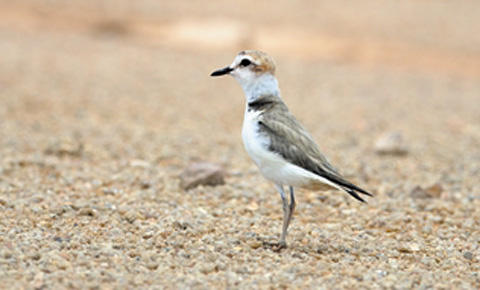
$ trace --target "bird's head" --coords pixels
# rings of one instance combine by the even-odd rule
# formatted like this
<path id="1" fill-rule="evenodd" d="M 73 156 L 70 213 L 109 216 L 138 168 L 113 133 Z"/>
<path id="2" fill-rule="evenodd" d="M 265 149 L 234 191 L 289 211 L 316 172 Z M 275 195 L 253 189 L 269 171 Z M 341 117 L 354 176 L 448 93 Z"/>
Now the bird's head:
<path id="1" fill-rule="evenodd" d="M 251 50 L 246 50 L 239 53 L 234 60 L 232 64 L 224 68 L 214 71 L 210 76 L 220 76 L 228 74 L 232 76 L 244 87 L 254 83 L 263 76 L 267 75 L 274 76 L 275 72 L 275 63 L 272 57 L 261 51 Z"/>

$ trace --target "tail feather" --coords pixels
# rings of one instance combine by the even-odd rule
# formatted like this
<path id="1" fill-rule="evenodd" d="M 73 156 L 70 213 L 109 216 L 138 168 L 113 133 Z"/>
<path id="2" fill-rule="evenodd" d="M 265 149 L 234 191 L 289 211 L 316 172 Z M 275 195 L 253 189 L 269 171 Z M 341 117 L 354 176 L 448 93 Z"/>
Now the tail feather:
<path id="1" fill-rule="evenodd" d="M 336 184 L 339 188 L 348 193 L 353 197 L 358 200 L 362 202 L 366 202 L 358 193 L 372 197 L 373 195 L 365 190 L 342 178 L 341 176 L 323 171 L 323 176 L 327 178 L 330 181 Z"/>
<path id="2" fill-rule="evenodd" d="M 363 198 L 358 195 L 356 191 L 348 188 L 343 188 L 344 190 L 345 191 L 351 195 L 353 197 L 359 201 L 362 202 L 366 203 L 366 202 Z M 371 196 L 371 194 L 367 194 L 370 196 Z"/>
<path id="3" fill-rule="evenodd" d="M 342 189 L 356 199 L 362 202 L 366 203 L 366 201 L 357 193 L 360 193 L 371 197 L 374 196 L 370 193 L 351 183 L 346 183 L 348 184 L 342 184 Z"/>

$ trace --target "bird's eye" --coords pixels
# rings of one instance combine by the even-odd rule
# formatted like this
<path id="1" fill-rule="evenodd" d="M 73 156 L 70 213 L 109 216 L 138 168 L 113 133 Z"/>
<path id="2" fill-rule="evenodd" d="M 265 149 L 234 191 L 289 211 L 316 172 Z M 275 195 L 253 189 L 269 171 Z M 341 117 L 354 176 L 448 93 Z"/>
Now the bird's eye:
<path id="1" fill-rule="evenodd" d="M 248 59 L 244 59 L 240 62 L 240 66 L 246 67 L 247 66 L 251 64 L 251 61 Z"/>

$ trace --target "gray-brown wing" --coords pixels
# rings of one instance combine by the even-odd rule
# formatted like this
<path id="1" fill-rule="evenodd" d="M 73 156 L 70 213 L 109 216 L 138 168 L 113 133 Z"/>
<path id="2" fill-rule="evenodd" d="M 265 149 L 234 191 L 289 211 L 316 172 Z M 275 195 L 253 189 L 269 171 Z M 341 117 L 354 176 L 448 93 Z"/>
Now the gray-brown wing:
<path id="1" fill-rule="evenodd" d="M 318 175 L 338 185 L 358 200 L 364 201 L 356 192 L 371 196 L 371 194 L 346 180 L 340 175 L 322 154 L 318 146 L 305 128 L 287 111 L 283 111 L 279 114 L 274 109 L 263 112 L 259 122 L 260 130 L 267 132 L 270 139 L 270 150 L 276 152 L 290 162 Z"/>

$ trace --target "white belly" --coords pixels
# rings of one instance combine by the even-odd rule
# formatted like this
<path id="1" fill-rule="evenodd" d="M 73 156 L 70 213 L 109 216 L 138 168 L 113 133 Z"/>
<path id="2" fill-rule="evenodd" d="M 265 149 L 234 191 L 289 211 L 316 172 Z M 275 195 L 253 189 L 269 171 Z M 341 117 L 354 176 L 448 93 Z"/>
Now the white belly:
<path id="1" fill-rule="evenodd" d="M 270 140 L 264 135 L 259 133 L 259 129 L 258 120 L 259 112 L 249 112 L 246 109 L 242 133 L 242 137 L 245 148 L 247 152 L 254 162 L 259 168 L 264 177 L 278 184 L 294 186 L 305 186 L 311 184 L 312 181 L 318 181 L 325 182 L 322 178 L 317 175 L 302 168 L 292 164 L 286 161 L 278 154 L 268 150 Z"/>

